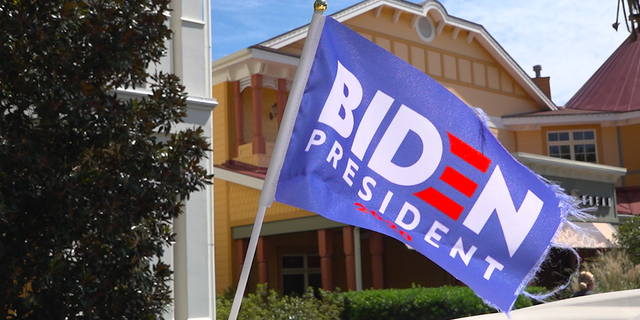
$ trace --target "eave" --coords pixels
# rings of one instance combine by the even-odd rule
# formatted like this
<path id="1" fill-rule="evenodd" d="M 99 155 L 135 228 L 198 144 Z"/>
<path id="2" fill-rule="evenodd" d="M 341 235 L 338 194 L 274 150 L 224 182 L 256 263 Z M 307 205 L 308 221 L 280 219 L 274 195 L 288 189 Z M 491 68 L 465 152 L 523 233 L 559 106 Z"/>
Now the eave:
<path id="1" fill-rule="evenodd" d="M 444 7 L 437 1 L 432 0 L 418 4 L 401 0 L 365 0 L 353 6 L 333 14 L 330 16 L 340 22 L 344 22 L 348 20 L 371 10 L 378 10 L 384 6 L 397 10 L 394 17 L 404 13 L 414 15 L 413 20 L 431 13 L 437 30 L 441 31 L 444 26 L 451 26 L 458 35 L 461 30 L 466 31 L 468 42 L 473 39 L 479 42 L 487 51 L 506 71 L 540 106 L 544 106 L 549 110 L 558 110 L 557 106 L 544 94 L 528 75 L 481 25 L 449 15 Z M 305 38 L 309 30 L 307 25 L 260 43 L 260 46 L 272 48 L 277 50 Z"/>
<path id="2" fill-rule="evenodd" d="M 299 57 L 279 52 L 269 48 L 265 48 L 258 46 L 246 48 L 227 56 L 212 62 L 212 79 L 213 85 L 225 82 L 231 82 L 245 79 L 254 74 L 261 74 L 275 78 L 280 78 L 292 81 L 299 61 Z"/>
<path id="3" fill-rule="evenodd" d="M 619 126 L 635 124 L 640 123 L 640 111 L 622 112 L 595 112 L 591 113 L 587 112 L 580 114 L 555 114 L 552 112 L 546 112 L 538 114 L 533 114 L 518 116 L 508 116 L 502 118 L 502 124 L 508 129 L 516 131 L 534 130 L 538 130 L 543 126 L 547 126 L 592 124 L 596 123 L 604 127 Z"/>
<path id="4" fill-rule="evenodd" d="M 527 166 L 537 174 L 594 181 L 615 183 L 618 178 L 626 174 L 627 169 L 618 167 L 557 158 L 520 152 L 516 152 L 511 155 L 521 163 Z"/>

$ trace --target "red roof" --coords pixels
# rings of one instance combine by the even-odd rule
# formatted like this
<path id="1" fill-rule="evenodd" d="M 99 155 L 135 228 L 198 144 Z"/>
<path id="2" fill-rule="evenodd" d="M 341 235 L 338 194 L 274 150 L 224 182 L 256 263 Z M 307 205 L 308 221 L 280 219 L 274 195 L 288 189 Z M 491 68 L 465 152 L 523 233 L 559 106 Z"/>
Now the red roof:
<path id="1" fill-rule="evenodd" d="M 215 167 L 228 170 L 234 172 L 250 176 L 261 179 L 265 179 L 266 175 L 267 168 L 257 166 L 249 164 L 234 160 L 229 160 L 224 163 L 217 165 L 213 165 Z"/>
<path id="2" fill-rule="evenodd" d="M 618 214 L 627 214 L 640 215 L 640 187 L 636 186 L 637 187 L 620 187 L 616 188 L 617 206 L 617 210 Z"/>
<path id="3" fill-rule="evenodd" d="M 570 100 L 566 103 L 565 107 L 574 109 L 591 110 L 614 112 L 624 112 L 640 110 L 640 40 L 635 41 L 631 41 L 629 36 L 605 62 Z"/>

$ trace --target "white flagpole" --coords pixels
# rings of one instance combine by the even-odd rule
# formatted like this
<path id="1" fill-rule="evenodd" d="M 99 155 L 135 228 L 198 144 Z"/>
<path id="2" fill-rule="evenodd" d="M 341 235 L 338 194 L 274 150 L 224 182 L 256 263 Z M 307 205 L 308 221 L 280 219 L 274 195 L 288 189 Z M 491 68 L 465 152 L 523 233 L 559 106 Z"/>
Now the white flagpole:
<path id="1" fill-rule="evenodd" d="M 257 212 L 244 263 L 228 320 L 236 320 L 237 318 L 251 268 L 264 218 L 266 208 L 271 206 L 275 198 L 276 187 L 286 154 L 290 139 L 309 75 L 317 49 L 324 24 L 323 13 L 327 7 L 327 2 L 323 0 L 315 0 L 314 5 L 314 13 L 309 26 L 308 32 L 285 109 L 261 193 Z"/>

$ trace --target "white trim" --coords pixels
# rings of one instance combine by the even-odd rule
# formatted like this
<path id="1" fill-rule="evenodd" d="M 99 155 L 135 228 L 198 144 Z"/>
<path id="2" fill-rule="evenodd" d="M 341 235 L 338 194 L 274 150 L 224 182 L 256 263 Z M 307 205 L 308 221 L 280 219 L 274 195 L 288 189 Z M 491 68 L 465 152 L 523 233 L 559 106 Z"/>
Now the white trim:
<path id="1" fill-rule="evenodd" d="M 214 73 L 236 65 L 242 63 L 246 64 L 250 61 L 255 60 L 278 63 L 297 67 L 299 61 L 299 57 L 271 51 L 263 50 L 259 48 L 252 47 L 250 48 L 243 49 L 213 62 L 212 69 Z"/>
<path id="2" fill-rule="evenodd" d="M 551 157 L 551 147 L 558 147 L 558 158 L 562 158 L 562 154 L 561 147 L 565 146 L 569 146 L 569 156 L 571 160 L 594 163 L 598 163 L 598 147 L 596 130 L 592 129 L 574 129 L 570 130 L 566 129 L 561 129 L 557 130 L 546 131 L 547 152 Z M 592 145 L 594 147 L 594 151 L 589 153 L 595 157 L 594 161 L 576 160 L 578 156 L 575 149 L 578 145 L 585 147 L 588 145 Z M 593 139 L 585 139 L 584 136 L 582 140 L 575 140 L 574 132 L 580 132 L 584 134 L 589 131 L 593 135 Z M 549 136 L 552 134 L 557 134 L 557 140 L 552 141 Z M 561 134 L 567 133 L 567 140 L 561 140 Z M 586 156 L 588 152 L 584 151 L 580 155 Z"/>
<path id="3" fill-rule="evenodd" d="M 204 26 L 207 24 L 204 21 L 198 20 L 182 17 L 181 20 L 183 22 L 185 22 L 194 24 L 202 26 Z"/>
<path id="4" fill-rule="evenodd" d="M 614 126 L 635 124 L 640 123 L 640 111 L 630 111 L 632 112 L 616 113 L 612 112 L 602 113 L 596 113 L 574 114 L 567 115 L 563 114 L 548 114 L 519 117 L 503 117 L 502 121 L 505 126 L 513 127 L 514 130 L 530 130 L 532 125 L 536 129 L 543 125 L 571 124 L 594 123 L 598 123 L 604 126 Z"/>
<path id="5" fill-rule="evenodd" d="M 618 167 L 563 159 L 520 152 L 516 152 L 511 154 L 517 160 L 528 167 L 536 173 L 543 175 L 548 175 L 560 177 L 581 179 L 594 181 L 615 183 L 618 178 L 626 174 L 627 169 Z"/>
<path id="6" fill-rule="evenodd" d="M 533 97 L 536 102 L 550 110 L 557 110 L 558 108 L 552 100 L 538 87 L 524 70 L 512 59 L 489 33 L 482 27 L 480 27 L 477 36 L 473 36 L 497 61 L 515 80 L 527 93 Z"/>
<path id="7" fill-rule="evenodd" d="M 436 28 L 434 23 L 432 19 L 427 15 L 426 16 L 418 17 L 413 24 L 414 30 L 415 28 L 416 32 L 420 39 L 427 43 L 433 41 L 436 35 Z M 432 32 L 428 36 L 423 34 L 421 29 L 420 28 L 420 22 L 423 20 L 427 20 L 425 21 L 429 24 L 431 31 Z"/>
<path id="8" fill-rule="evenodd" d="M 277 78 L 282 78 L 292 82 L 295 69 L 299 63 L 299 57 L 293 56 L 252 47 L 242 50 L 218 60 L 214 61 L 212 64 L 213 85 L 219 84 L 227 81 L 232 82 L 260 73 L 266 77 Z"/>
<path id="9" fill-rule="evenodd" d="M 503 124 L 502 118 L 498 116 L 495 116 L 487 115 L 487 125 L 489 128 L 506 129 L 506 128 Z"/>
<path id="10" fill-rule="evenodd" d="M 422 17 L 415 15 L 411 18 L 411 20 L 410 25 L 415 28 L 416 27 L 416 23 L 418 19 L 422 18 Z"/>
<path id="11" fill-rule="evenodd" d="M 393 18 L 393 22 L 396 23 L 398 22 L 403 11 L 401 10 L 396 9 L 394 12 Z"/>
<path id="12" fill-rule="evenodd" d="M 375 13 L 374 13 L 376 18 L 378 18 L 379 17 L 382 10 L 382 6 L 379 7 L 375 9 Z"/>
<path id="13" fill-rule="evenodd" d="M 203 1 L 202 3 L 204 11 L 203 17 L 206 24 L 210 27 L 205 29 L 205 45 L 206 53 L 205 70 L 212 70 L 211 64 L 212 64 L 213 57 L 211 39 L 211 27 L 212 15 L 210 7 L 211 5 L 211 1 Z M 212 79 L 212 73 L 208 72 L 206 78 L 205 87 L 208 88 L 207 93 L 208 91 L 207 98 L 212 98 L 213 92 L 211 83 Z M 215 278 L 213 282 L 215 283 Z"/>
<path id="14" fill-rule="evenodd" d="M 460 31 L 461 31 L 461 28 L 457 27 L 455 27 L 452 33 L 452 40 L 456 40 L 458 36 Z"/>
<path id="15" fill-rule="evenodd" d="M 239 92 L 243 92 L 243 90 L 249 87 L 251 87 L 251 77 L 245 77 L 239 80 Z"/>
<path id="16" fill-rule="evenodd" d="M 216 99 L 207 98 L 199 97 L 189 96 L 188 95 L 187 100 L 188 107 L 205 111 L 212 111 L 218 104 L 218 103 Z"/>
<path id="17" fill-rule="evenodd" d="M 443 21 L 439 21 L 438 24 L 436 31 L 436 35 L 440 35 L 442 32 L 446 23 L 442 20 Z"/>
<path id="18" fill-rule="evenodd" d="M 262 190 L 264 184 L 264 180 L 254 177 L 228 170 L 222 168 L 214 167 L 213 171 L 214 173 L 214 178 L 216 178 L 237 184 L 258 190 Z"/>
<path id="19" fill-rule="evenodd" d="M 474 32 L 473 34 L 470 30 L 467 36 L 467 39 L 466 40 L 468 44 L 471 44 L 474 38 Z"/>
<path id="20" fill-rule="evenodd" d="M 264 50 L 257 48 L 251 48 L 254 58 L 272 62 L 275 62 L 297 67 L 299 63 L 299 57 L 295 56 L 284 55 L 281 53 L 272 52 Z"/>
<path id="21" fill-rule="evenodd" d="M 277 83 L 278 81 L 276 78 L 267 76 L 263 76 L 265 77 L 262 77 L 262 87 L 265 88 L 271 88 L 277 91 L 278 87 Z"/>
<path id="22" fill-rule="evenodd" d="M 399 0 L 365 0 L 351 7 L 345 9 L 341 11 L 335 13 L 331 16 L 335 19 L 341 22 L 352 18 L 379 6 L 386 5 L 390 8 L 412 13 L 422 7 L 420 4 L 416 4 L 405 1 Z M 385 2 L 379 5 L 378 2 Z"/>
<path id="23" fill-rule="evenodd" d="M 115 90 L 117 94 L 124 98 L 130 99 L 141 98 L 146 98 L 153 93 L 151 92 L 153 91 L 146 89 L 142 89 L 138 88 L 136 89 L 117 89 Z"/>
<path id="24" fill-rule="evenodd" d="M 263 76 L 262 78 L 262 82 L 261 84 L 263 88 L 271 88 L 275 90 L 278 90 L 278 78 L 273 77 L 269 76 Z M 252 86 L 252 81 L 251 76 L 248 76 L 241 79 L 235 79 L 240 82 L 239 93 L 245 91 L 243 90 Z"/>
<path id="25" fill-rule="evenodd" d="M 190 108 L 197 109 L 205 111 L 212 111 L 218 104 L 216 99 L 192 96 L 187 96 L 187 107 Z M 127 99 L 143 99 L 148 98 L 152 94 L 152 90 L 142 89 L 115 89 L 116 93 L 118 94 L 120 98 Z"/>
<path id="26" fill-rule="evenodd" d="M 438 1 L 425 1 L 420 4 L 415 4 L 410 2 L 399 0 L 366 0 L 330 16 L 340 22 L 343 22 L 371 10 L 379 10 L 380 7 L 384 6 L 405 11 L 410 14 L 425 16 L 433 10 L 433 14 L 436 15 L 437 21 L 441 21 L 455 28 L 459 28 L 475 34 L 474 37 L 487 51 L 527 93 L 540 105 L 545 107 L 550 110 L 557 110 L 557 107 L 550 98 L 546 96 L 538 86 L 534 84 L 529 75 L 519 66 L 487 31 L 481 25 L 454 17 L 448 15 L 445 8 Z M 262 46 L 278 49 L 305 38 L 308 30 L 308 25 L 261 43 Z"/>

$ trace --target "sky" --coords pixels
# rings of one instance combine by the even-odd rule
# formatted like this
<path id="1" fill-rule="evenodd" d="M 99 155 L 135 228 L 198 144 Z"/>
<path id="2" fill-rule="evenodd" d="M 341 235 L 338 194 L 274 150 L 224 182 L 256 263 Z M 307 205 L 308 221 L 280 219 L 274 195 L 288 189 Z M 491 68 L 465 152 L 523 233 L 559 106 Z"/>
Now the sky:
<path id="1" fill-rule="evenodd" d="M 541 75 L 550 77 L 552 100 L 559 106 L 563 106 L 628 36 L 622 12 L 620 14 L 620 26 L 617 32 L 611 26 L 616 20 L 617 0 L 511 0 L 507 1 L 485 0 L 440 0 L 450 15 L 482 25 L 529 76 L 534 77 L 533 65 L 542 65 Z M 215 60 L 307 24 L 312 17 L 312 0 L 212 0 L 212 56 Z M 329 7 L 326 16 L 356 4 L 360 0 L 327 0 Z"/>

